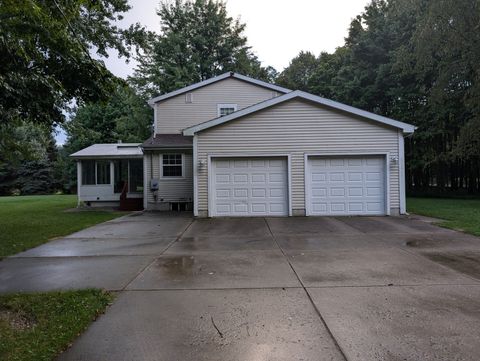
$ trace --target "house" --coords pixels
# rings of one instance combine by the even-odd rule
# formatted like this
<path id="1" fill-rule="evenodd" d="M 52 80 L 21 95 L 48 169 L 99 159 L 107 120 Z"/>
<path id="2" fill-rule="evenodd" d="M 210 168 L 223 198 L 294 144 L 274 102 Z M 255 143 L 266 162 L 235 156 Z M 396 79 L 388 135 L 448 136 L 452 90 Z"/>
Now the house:
<path id="1" fill-rule="evenodd" d="M 405 214 L 404 137 L 414 132 L 414 126 L 300 91 L 294 91 L 234 73 L 226 73 L 221 75 L 152 99 L 148 102 L 154 110 L 154 135 L 140 146 L 143 153 L 143 207 L 148 210 L 193 210 L 194 215 L 199 217 L 236 216 L 386 215 Z M 115 183 L 115 163 L 111 163 L 111 188 Z M 83 173 L 84 165 L 79 165 L 79 182 L 88 179 Z M 84 202 L 84 184 L 80 182 L 79 199 Z M 78 155 L 91 147 L 72 155 L 81 162 L 85 160 Z M 94 156 L 95 149 L 91 149 L 90 156 Z"/>

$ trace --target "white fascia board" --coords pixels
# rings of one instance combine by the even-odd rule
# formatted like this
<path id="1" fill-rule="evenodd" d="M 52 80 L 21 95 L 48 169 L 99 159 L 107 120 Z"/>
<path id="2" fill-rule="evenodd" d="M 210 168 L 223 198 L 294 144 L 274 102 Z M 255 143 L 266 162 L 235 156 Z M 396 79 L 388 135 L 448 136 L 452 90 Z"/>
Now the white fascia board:
<path id="1" fill-rule="evenodd" d="M 183 130 L 183 135 L 187 136 L 191 136 L 198 132 L 227 122 L 238 118 L 258 111 L 278 104 L 295 98 L 299 98 L 323 105 L 365 118 L 372 120 L 401 129 L 405 133 L 413 133 L 416 128 L 412 125 L 374 114 L 366 111 L 333 101 L 298 90 L 273 98 L 222 117 L 213 119 L 209 121 L 187 128 Z"/>
<path id="2" fill-rule="evenodd" d="M 230 77 L 238 79 L 247 82 L 276 91 L 282 93 L 286 93 L 291 92 L 291 90 L 272 84 L 259 80 L 255 79 L 239 74 L 231 72 L 227 72 L 218 76 L 202 81 L 180 89 L 159 96 L 151 99 L 147 103 L 152 107 L 156 103 L 161 101 L 196 89 L 219 81 Z"/>

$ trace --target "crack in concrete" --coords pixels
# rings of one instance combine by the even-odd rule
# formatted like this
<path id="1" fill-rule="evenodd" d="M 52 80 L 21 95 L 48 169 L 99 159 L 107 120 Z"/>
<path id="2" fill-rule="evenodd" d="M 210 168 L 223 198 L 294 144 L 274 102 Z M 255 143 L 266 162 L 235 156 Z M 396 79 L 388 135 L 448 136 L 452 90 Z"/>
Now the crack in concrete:
<path id="1" fill-rule="evenodd" d="M 301 285 L 311 304 L 332 340 L 337 349 L 344 359 L 344 360 L 348 361 L 346 354 L 334 336 L 331 330 L 327 324 L 320 311 L 315 304 L 311 296 L 300 277 L 297 273 L 290 261 L 287 254 L 285 253 L 283 249 L 277 241 L 276 238 L 271 229 L 267 219 L 263 218 L 273 240 L 276 243 L 283 255 L 283 256 L 289 265 L 292 271 Z"/>

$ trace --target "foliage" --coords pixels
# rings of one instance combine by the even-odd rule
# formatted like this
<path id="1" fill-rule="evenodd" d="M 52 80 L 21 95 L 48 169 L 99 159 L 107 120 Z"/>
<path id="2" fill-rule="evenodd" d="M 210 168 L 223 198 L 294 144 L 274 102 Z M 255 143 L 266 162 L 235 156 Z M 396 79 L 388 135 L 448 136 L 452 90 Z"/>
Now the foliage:
<path id="1" fill-rule="evenodd" d="M 4 123 L 0 125 L 0 195 L 8 195 L 15 191 L 22 192 L 26 192 L 26 194 L 37 193 L 47 193 L 55 187 L 55 182 L 50 170 L 52 164 L 56 157 L 55 141 L 50 131 L 49 127 L 29 122 L 16 121 L 12 123 Z"/>
<path id="2" fill-rule="evenodd" d="M 83 290 L 27 294 L 0 295 L 0 358 L 5 361 L 48 361 L 53 359 L 57 354 L 66 349 L 71 342 L 93 321 L 100 315 L 113 300 L 113 295 L 100 290 Z"/>
<path id="3" fill-rule="evenodd" d="M 418 214 L 438 218 L 444 220 L 438 225 L 448 228 L 460 230 L 479 236 L 480 236 L 480 199 L 452 199 L 430 198 L 407 198 L 407 207 L 408 211 Z"/>
<path id="4" fill-rule="evenodd" d="M 151 43 L 144 56 L 137 58 L 139 65 L 131 80 L 142 93 L 150 96 L 171 91 L 215 76 L 228 71 L 234 71 L 269 81 L 276 76 L 276 71 L 272 67 L 263 68 L 257 58 L 247 45 L 247 40 L 243 33 L 246 25 L 228 16 L 224 2 L 215 0 L 177 0 L 161 2 L 157 13 L 160 17 L 161 33 Z"/>
<path id="5" fill-rule="evenodd" d="M 317 67 L 317 58 L 310 52 L 305 52 L 301 51 L 290 63 L 288 67 L 284 70 L 278 78 L 277 83 L 287 88 L 292 88 L 296 90 L 302 90 L 306 91 L 310 89 L 311 85 L 310 82 Z"/>
<path id="6" fill-rule="evenodd" d="M 133 48 L 145 45 L 148 41 L 148 35 L 139 24 L 133 25 L 127 30 L 114 25 L 114 21 L 122 19 L 122 13 L 131 9 L 126 0 L 2 0 L 0 8 L 0 117 L 3 122 L 13 122 L 20 119 L 49 125 L 63 121 L 63 112 L 74 99 L 78 103 L 103 99 L 111 93 L 118 80 L 105 67 L 102 61 L 93 59 L 89 52 L 95 50 L 97 55 L 107 57 L 108 49 L 115 49 L 120 55 L 128 58 Z"/>
<path id="7" fill-rule="evenodd" d="M 79 107 L 71 119 L 66 122 L 64 126 L 67 136 L 67 141 L 59 152 L 58 158 L 55 169 L 56 176 L 65 191 L 69 191 L 76 183 L 76 171 L 75 163 L 68 155 L 96 143 L 137 142 L 144 142 L 152 134 L 153 113 L 146 100 L 136 94 L 134 90 L 126 85 L 117 88 L 107 101 L 91 103 Z"/>
<path id="8" fill-rule="evenodd" d="M 413 137 L 407 139 L 406 145 L 407 167 L 407 186 L 411 189 L 425 189 L 433 186 L 443 189 L 467 188 L 471 192 L 480 192 L 480 159 L 474 154 L 478 149 L 475 126 L 480 115 L 480 67 L 478 61 L 480 57 L 480 3 L 476 0 L 461 0 L 454 2 L 446 0 L 374 0 L 351 23 L 345 45 L 331 54 L 322 53 L 316 60 L 302 52 L 278 78 L 290 82 L 288 86 L 293 89 L 299 88 L 329 98 L 390 117 L 412 123 L 418 127 Z"/>
<path id="9" fill-rule="evenodd" d="M 76 206 L 77 199 L 76 195 L 50 195 L 46 196 L 16 196 L 0 198 L 0 230 L 0 258 L 26 250 L 44 243 L 53 237 L 64 236 L 82 229 L 117 217 L 126 214 L 121 212 L 93 211 L 65 211 Z"/>
<path id="10" fill-rule="evenodd" d="M 39 194 L 50 194 L 54 189 L 54 182 L 52 164 L 46 160 L 42 159 L 37 161 L 28 161 L 23 163 L 17 174 L 18 178 L 17 180 L 20 186 L 20 194 L 24 195 Z"/>

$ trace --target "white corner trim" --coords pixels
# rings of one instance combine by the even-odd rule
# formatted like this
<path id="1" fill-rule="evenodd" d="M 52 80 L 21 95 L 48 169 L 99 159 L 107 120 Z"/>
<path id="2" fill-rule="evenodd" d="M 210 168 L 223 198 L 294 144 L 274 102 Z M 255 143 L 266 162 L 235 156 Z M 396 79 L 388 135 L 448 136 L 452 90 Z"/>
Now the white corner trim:
<path id="1" fill-rule="evenodd" d="M 193 140 L 193 212 L 195 217 L 198 217 L 198 151 L 197 147 L 198 141 L 198 135 L 194 135 Z"/>
<path id="2" fill-rule="evenodd" d="M 77 207 L 79 207 L 81 203 L 81 197 L 82 179 L 82 164 L 81 160 L 77 160 Z"/>
<path id="3" fill-rule="evenodd" d="M 200 131 L 210 128 L 253 113 L 289 100 L 297 98 L 302 99 L 352 114 L 400 129 L 405 133 L 413 133 L 415 129 L 413 125 L 401 122 L 340 103 L 317 96 L 301 91 L 297 90 L 275 98 L 270 99 L 249 107 L 243 109 L 228 115 L 210 120 L 185 129 L 183 131 L 184 136 L 191 136 Z"/>
<path id="4" fill-rule="evenodd" d="M 404 137 L 402 133 L 398 131 L 398 145 L 399 159 L 398 163 L 399 169 L 399 183 L 400 205 L 400 214 L 406 214 L 406 189 L 405 170 Z"/>
<path id="5" fill-rule="evenodd" d="M 293 215 L 292 202 L 292 183 L 291 178 L 292 180 L 291 171 L 292 167 L 291 166 L 291 154 L 287 154 L 287 179 L 288 185 L 287 183 L 288 189 L 288 215 L 291 216 Z"/>
<path id="6" fill-rule="evenodd" d="M 310 180 L 308 176 L 308 156 L 310 156 L 306 153 L 304 153 L 304 198 L 305 216 L 310 216 L 310 211 L 311 213 L 310 206 L 310 202 L 308 202 L 308 200 L 310 196 Z"/>
<path id="7" fill-rule="evenodd" d="M 213 183 L 211 178 L 212 176 L 212 156 L 208 154 L 207 169 L 207 193 L 208 191 L 207 203 L 208 217 L 212 217 L 216 212 L 215 206 L 213 200 Z"/>
<path id="8" fill-rule="evenodd" d="M 148 194 L 149 190 L 148 188 L 149 180 L 153 177 L 152 173 L 149 178 L 148 175 L 148 158 L 147 160 L 148 155 L 144 153 L 143 162 L 143 177 L 144 175 L 143 182 L 144 187 L 143 194 L 143 204 L 144 210 L 147 210 L 148 200 Z"/>
<path id="9" fill-rule="evenodd" d="M 391 215 L 391 211 L 390 209 L 391 205 L 390 182 L 390 152 L 387 152 L 385 156 L 386 158 L 386 175 L 385 179 L 386 185 L 385 183 L 386 209 L 386 215 L 389 216 Z"/>

